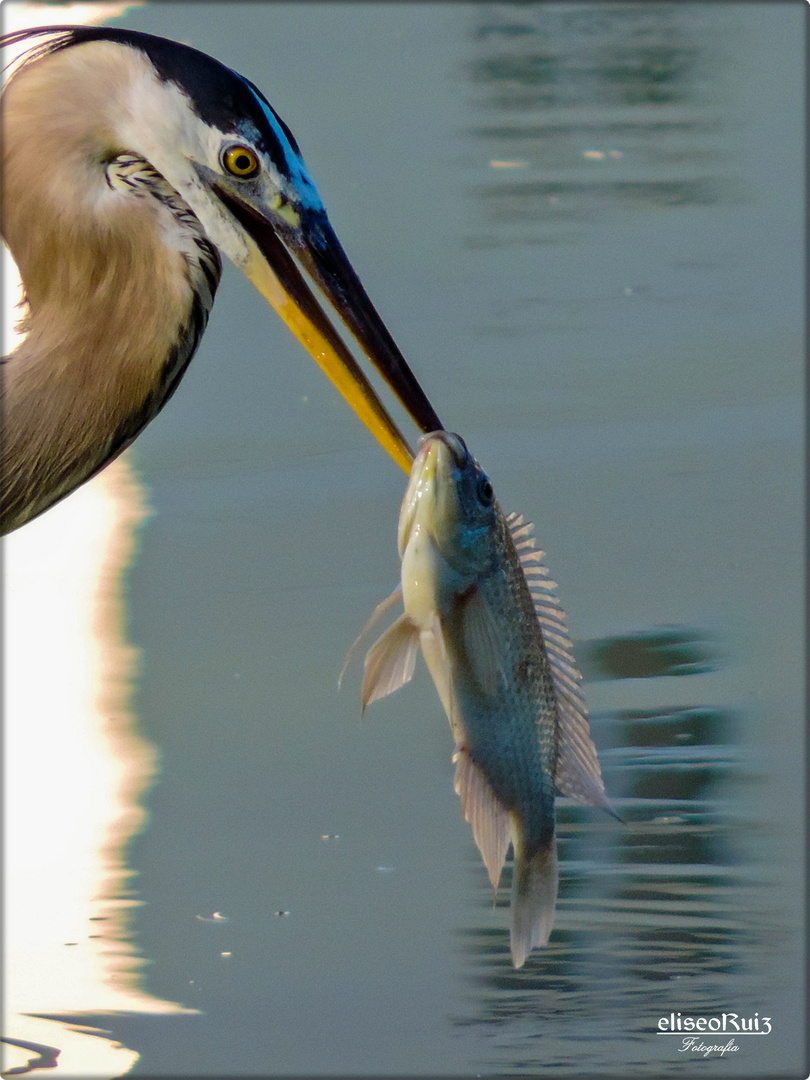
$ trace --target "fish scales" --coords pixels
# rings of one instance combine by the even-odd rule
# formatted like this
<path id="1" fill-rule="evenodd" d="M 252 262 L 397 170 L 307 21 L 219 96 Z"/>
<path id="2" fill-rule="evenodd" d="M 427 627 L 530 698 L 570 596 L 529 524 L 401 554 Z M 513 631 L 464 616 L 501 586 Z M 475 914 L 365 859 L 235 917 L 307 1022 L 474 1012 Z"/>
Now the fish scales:
<path id="1" fill-rule="evenodd" d="M 398 537 L 402 584 L 377 607 L 356 645 L 382 613 L 401 600 L 405 611 L 366 654 L 362 698 L 364 707 L 410 680 L 420 648 L 436 687 L 456 742 L 455 787 L 494 888 L 498 886 L 510 841 L 513 847 L 510 945 L 513 964 L 520 968 L 533 947 L 546 944 L 552 928 L 558 883 L 555 825 L 555 794 L 562 794 L 613 813 L 604 790 L 565 617 L 539 551 L 523 518 L 502 513 L 489 481 L 459 436 L 441 430 L 421 438 L 400 514 Z"/>
<path id="2" fill-rule="evenodd" d="M 494 560 L 473 582 L 492 615 L 499 634 L 502 656 L 510 661 L 504 664 L 497 694 L 482 693 L 465 643 L 463 599 L 451 607 L 444 628 L 444 638 L 458 703 L 461 732 L 459 747 L 482 769 L 497 799 L 509 811 L 519 813 L 524 826 L 524 845 L 531 850 L 547 840 L 554 829 L 554 779 L 557 755 L 557 706 L 552 675 L 530 593 L 504 515 L 495 502 Z"/>

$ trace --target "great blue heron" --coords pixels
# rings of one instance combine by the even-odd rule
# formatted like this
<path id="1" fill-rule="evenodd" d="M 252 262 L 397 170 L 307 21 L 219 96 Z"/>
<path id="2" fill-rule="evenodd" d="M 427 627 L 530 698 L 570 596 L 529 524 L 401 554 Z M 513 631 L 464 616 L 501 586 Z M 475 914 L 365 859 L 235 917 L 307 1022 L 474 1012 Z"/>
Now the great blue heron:
<path id="1" fill-rule="evenodd" d="M 253 281 L 386 449 L 407 471 L 413 454 L 301 273 L 302 267 L 424 432 L 442 425 L 369 299 L 333 231 L 291 132 L 254 84 L 206 54 L 167 39 L 116 28 L 50 27 L 13 33 L 0 40 L 2 46 L 32 43 L 3 92 L 2 232 L 21 274 L 27 303 L 25 340 L 3 363 L 2 530 L 17 528 L 74 490 L 127 447 L 175 391 L 205 328 L 220 275 L 221 252 Z"/>

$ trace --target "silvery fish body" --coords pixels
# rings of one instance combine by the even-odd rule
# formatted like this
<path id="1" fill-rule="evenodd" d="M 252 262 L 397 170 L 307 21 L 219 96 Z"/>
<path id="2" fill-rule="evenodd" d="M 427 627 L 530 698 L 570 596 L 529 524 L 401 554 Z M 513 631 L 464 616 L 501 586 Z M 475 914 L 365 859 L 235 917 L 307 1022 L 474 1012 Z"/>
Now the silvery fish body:
<path id="1" fill-rule="evenodd" d="M 401 597 L 405 611 L 370 649 L 364 662 L 363 707 L 410 680 L 419 647 L 433 678 L 457 744 L 455 786 L 493 886 L 497 887 L 511 839 L 514 850 L 510 944 L 514 966 L 521 967 L 533 946 L 546 944 L 553 924 L 558 881 L 555 829 L 555 794 L 561 794 L 609 810 L 581 691 L 581 679 L 555 589 L 523 518 L 503 515 L 489 481 L 459 436 L 441 431 L 421 438 L 400 515 L 398 543 L 401 560 L 401 587 L 377 608 L 370 623 Z"/>

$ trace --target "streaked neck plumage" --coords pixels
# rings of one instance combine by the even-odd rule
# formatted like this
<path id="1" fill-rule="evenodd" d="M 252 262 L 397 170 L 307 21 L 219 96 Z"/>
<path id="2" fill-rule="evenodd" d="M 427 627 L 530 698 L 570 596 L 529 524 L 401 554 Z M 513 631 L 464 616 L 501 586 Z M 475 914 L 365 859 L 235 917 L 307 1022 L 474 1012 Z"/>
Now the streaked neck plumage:
<path id="1" fill-rule="evenodd" d="M 205 327 L 220 275 L 220 257 L 194 213 L 161 174 L 133 147 L 122 144 L 112 118 L 131 114 L 138 87 L 152 77 L 141 54 L 103 41 L 65 50 L 28 66 L 13 78 L 3 96 L 3 234 L 20 271 L 26 296 L 25 341 L 3 362 L 2 531 L 14 529 L 69 493 L 123 450 L 170 397 L 192 356 Z"/>

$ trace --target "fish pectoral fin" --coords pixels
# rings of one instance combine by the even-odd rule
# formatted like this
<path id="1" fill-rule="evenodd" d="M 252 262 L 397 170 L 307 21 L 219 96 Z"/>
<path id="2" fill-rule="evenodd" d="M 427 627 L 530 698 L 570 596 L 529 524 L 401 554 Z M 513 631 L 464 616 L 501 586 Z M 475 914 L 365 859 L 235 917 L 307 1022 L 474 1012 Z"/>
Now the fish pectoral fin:
<path id="1" fill-rule="evenodd" d="M 338 689 L 340 689 L 344 675 L 351 661 L 362 642 L 370 630 L 385 612 L 398 601 L 402 601 L 402 589 L 400 585 L 395 588 L 393 592 L 376 606 L 369 619 L 352 644 L 346 656 L 338 678 Z"/>
<path id="2" fill-rule="evenodd" d="M 499 802 L 486 778 L 465 749 L 459 747 L 453 759 L 456 764 L 454 787 L 460 797 L 465 820 L 471 825 L 474 839 L 483 859 L 493 888 L 497 889 L 510 840 L 510 821 L 508 812 Z"/>
<path id="3" fill-rule="evenodd" d="M 502 642 L 497 623 L 488 604 L 479 590 L 475 589 L 464 599 L 462 613 L 464 645 L 471 671 L 481 691 L 488 697 L 494 696 L 501 680 L 505 678 L 502 656 Z"/>
<path id="4" fill-rule="evenodd" d="M 365 658 L 362 692 L 362 711 L 368 704 L 393 692 L 411 679 L 414 670 L 419 638 L 418 631 L 407 615 L 403 614 L 392 625 L 370 648 Z"/>

